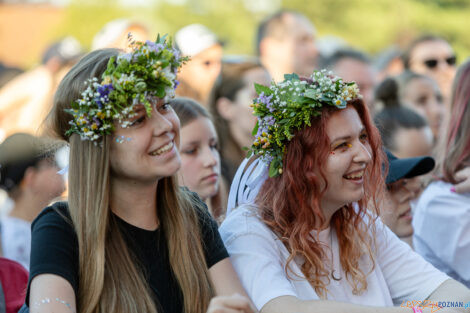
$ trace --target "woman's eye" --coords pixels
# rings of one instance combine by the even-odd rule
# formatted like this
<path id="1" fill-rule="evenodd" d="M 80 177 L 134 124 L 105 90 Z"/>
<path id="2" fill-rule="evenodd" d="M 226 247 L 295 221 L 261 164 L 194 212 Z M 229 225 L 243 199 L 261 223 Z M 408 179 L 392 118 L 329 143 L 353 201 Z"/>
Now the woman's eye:
<path id="1" fill-rule="evenodd" d="M 171 110 L 171 106 L 170 103 L 165 103 L 159 108 L 164 111 L 168 111 Z"/>
<path id="2" fill-rule="evenodd" d="M 420 105 L 425 105 L 427 101 L 427 97 L 420 97 L 417 99 L 417 103 Z"/>
<path id="3" fill-rule="evenodd" d="M 360 135 L 360 140 L 363 141 L 367 141 L 368 139 L 368 135 L 365 133 L 364 133 Z"/>
<path id="4" fill-rule="evenodd" d="M 197 149 L 195 148 L 191 149 L 189 149 L 183 150 L 183 153 L 189 155 L 194 155 L 196 153 Z"/>
<path id="5" fill-rule="evenodd" d="M 135 126 L 141 124 L 145 119 L 145 115 L 142 116 L 135 120 L 129 125 L 131 126 Z"/>
<path id="6" fill-rule="evenodd" d="M 337 149 L 341 149 L 349 147 L 347 146 L 349 145 L 345 142 L 340 144 L 339 144 L 335 146 L 335 150 Z"/>
<path id="7" fill-rule="evenodd" d="M 212 143 L 211 145 L 210 143 L 210 148 L 214 150 L 218 150 L 219 148 L 219 147 L 218 143 Z"/>

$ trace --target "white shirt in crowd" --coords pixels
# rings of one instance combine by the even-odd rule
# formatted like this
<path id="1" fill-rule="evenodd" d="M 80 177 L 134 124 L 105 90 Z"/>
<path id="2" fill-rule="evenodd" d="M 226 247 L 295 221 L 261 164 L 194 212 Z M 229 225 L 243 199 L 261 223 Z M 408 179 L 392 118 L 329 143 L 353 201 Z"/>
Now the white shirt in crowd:
<path id="1" fill-rule="evenodd" d="M 9 216 L 4 216 L 1 220 L 1 232 L 0 236 L 2 241 L 2 250 L 4 257 L 15 261 L 19 263 L 29 270 L 31 243 L 31 223 L 24 220 Z"/>
<path id="2" fill-rule="evenodd" d="M 219 230 L 229 253 L 233 264 L 246 290 L 259 310 L 272 299 L 282 296 L 294 296 L 302 300 L 315 300 L 319 298 L 314 289 L 307 281 L 301 271 L 298 262 L 291 262 L 292 273 L 286 277 L 285 264 L 289 254 L 286 248 L 273 232 L 253 213 L 253 208 L 247 205 L 242 205 L 230 213 L 222 224 Z M 341 277 L 340 281 L 331 279 L 328 287 L 327 299 L 351 303 L 375 306 L 386 306 L 401 305 L 403 301 L 424 300 L 442 283 L 450 277 L 437 270 L 392 233 L 392 232 L 378 220 L 377 225 L 377 238 L 376 265 L 374 270 L 367 276 L 368 289 L 360 295 L 354 295 L 350 286 L 340 265 L 338 241 L 334 229 L 327 229 L 319 232 L 319 240 L 332 247 L 332 265 L 335 277 Z M 360 265 L 367 273 L 370 268 L 370 262 L 365 256 L 360 261 Z"/>
<path id="3" fill-rule="evenodd" d="M 435 181 L 430 184 L 421 195 L 416 207 L 413 219 L 414 234 L 413 241 L 415 250 L 431 263 L 437 268 L 470 288 L 470 193 L 460 194 L 451 191 L 452 184 L 441 181 Z"/>

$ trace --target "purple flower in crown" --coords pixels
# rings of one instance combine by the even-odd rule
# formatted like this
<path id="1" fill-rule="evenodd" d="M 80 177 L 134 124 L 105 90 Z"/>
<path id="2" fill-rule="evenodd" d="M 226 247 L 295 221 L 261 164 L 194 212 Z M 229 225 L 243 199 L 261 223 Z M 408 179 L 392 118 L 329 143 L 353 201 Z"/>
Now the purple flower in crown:
<path id="1" fill-rule="evenodd" d="M 267 107 L 270 112 L 273 112 L 274 108 L 271 106 L 273 105 L 271 101 L 271 100 L 273 97 L 273 95 L 267 96 L 263 93 L 265 92 L 261 92 L 261 93 L 258 98 L 258 103 L 262 103 L 263 104 Z"/>
<path id="2" fill-rule="evenodd" d="M 172 49 L 171 49 L 176 62 L 180 62 L 181 54 L 179 50 L 174 48 Z"/>
<path id="3" fill-rule="evenodd" d="M 102 124 L 101 120 L 99 118 L 95 117 L 93 117 L 93 121 L 95 122 L 98 127 L 100 127 Z"/>
<path id="4" fill-rule="evenodd" d="M 105 104 L 109 102 L 109 93 L 114 89 L 112 85 L 113 84 L 105 84 L 107 85 L 102 85 L 98 86 L 97 91 L 99 95 L 95 98 L 95 101 L 99 109 L 102 109 L 103 107 L 103 103 Z"/>
<path id="5" fill-rule="evenodd" d="M 269 126 L 273 126 L 275 124 L 275 120 L 273 116 L 266 116 L 264 119 L 264 123 Z"/>
<path id="6" fill-rule="evenodd" d="M 164 49 L 165 48 L 163 44 L 157 43 L 148 40 L 144 43 L 148 46 L 149 50 L 154 52 L 157 53 Z"/>
<path id="7" fill-rule="evenodd" d="M 178 80 L 175 80 L 174 83 L 174 89 L 176 89 L 180 83 Z"/>
<path id="8" fill-rule="evenodd" d="M 132 54 L 130 53 L 123 53 L 125 54 L 120 54 L 118 57 L 118 59 L 123 59 L 127 61 L 127 62 L 131 62 L 132 56 Z"/>

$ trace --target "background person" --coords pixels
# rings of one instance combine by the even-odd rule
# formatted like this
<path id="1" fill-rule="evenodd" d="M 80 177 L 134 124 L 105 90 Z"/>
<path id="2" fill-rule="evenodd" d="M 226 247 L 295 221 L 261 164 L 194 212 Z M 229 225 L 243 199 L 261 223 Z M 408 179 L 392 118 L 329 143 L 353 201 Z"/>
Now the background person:
<path id="1" fill-rule="evenodd" d="M 470 269 L 468 265 L 468 260 L 470 256 L 470 242 L 469 238 L 470 220 L 470 197 L 468 193 L 456 194 L 453 184 L 459 183 L 461 178 L 456 174 L 460 171 L 468 170 L 470 158 L 470 62 L 468 60 L 459 67 L 453 86 L 451 109 L 451 119 L 446 134 L 443 138 L 441 149 L 442 153 L 438 170 L 439 178 L 429 184 L 418 201 L 413 225 L 415 230 L 413 239 L 416 251 L 437 268 L 470 287 Z"/>
<path id="2" fill-rule="evenodd" d="M 52 99 L 58 84 L 65 74 L 70 68 L 82 55 L 82 48 L 79 42 L 73 37 L 68 36 L 50 45 L 43 54 L 41 64 L 33 69 L 17 76 L 0 89 L 0 141 L 4 139 L 5 137 L 17 132 L 25 132 L 36 134 L 40 129 L 41 124 L 50 109 L 52 105 Z"/>
<path id="3" fill-rule="evenodd" d="M 375 113 L 374 103 L 374 90 L 376 83 L 376 72 L 372 65 L 372 61 L 368 55 L 360 51 L 349 48 L 340 48 L 322 62 L 322 68 L 326 68 L 332 70 L 337 75 L 341 77 L 346 81 L 356 82 L 363 97 L 363 99 L 372 115 Z"/>
<path id="4" fill-rule="evenodd" d="M 428 76 L 435 80 L 438 84 L 441 91 L 444 97 L 444 103 L 449 104 L 450 102 L 451 87 L 456 71 L 456 56 L 454 51 L 448 41 L 441 37 L 433 35 L 422 35 L 409 44 L 402 56 L 405 69 Z"/>
<path id="5" fill-rule="evenodd" d="M 115 19 L 105 24 L 101 30 L 95 35 L 92 41 L 92 50 L 107 48 L 116 48 L 125 50 L 129 49 L 129 33 L 132 37 L 132 40 L 139 41 L 144 41 L 150 39 L 148 27 L 142 23 L 127 19 Z"/>
<path id="6" fill-rule="evenodd" d="M 170 101 L 170 104 L 178 116 L 181 124 L 181 137 L 180 142 L 181 168 L 179 172 L 179 184 L 198 194 L 201 199 L 208 205 L 209 211 L 214 218 L 218 221 L 225 213 L 224 205 L 226 201 L 226 196 L 220 188 L 221 172 L 221 164 L 220 155 L 218 150 L 219 144 L 219 140 L 214 126 L 210 116 L 206 109 L 192 99 L 186 98 L 175 98 Z"/>
<path id="7" fill-rule="evenodd" d="M 281 10 L 263 20 L 258 27 L 256 41 L 257 54 L 261 63 L 267 70 L 272 78 L 276 81 L 282 81 L 284 73 L 297 73 L 303 75 L 309 75 L 317 66 L 318 51 L 315 44 L 316 34 L 316 29 L 306 16 L 299 12 L 286 10 Z"/>
<path id="8" fill-rule="evenodd" d="M 22 133 L 17 133 L 8 137 L 0 145 L 0 188 L 4 189 L 13 201 L 13 207 L 0 221 L 0 237 L 3 256 L 19 263 L 29 270 L 31 244 L 31 223 L 45 206 L 64 192 L 65 184 L 63 177 L 57 173 L 59 169 L 56 162 L 54 152 L 60 145 L 51 140 Z"/>
<path id="9" fill-rule="evenodd" d="M 255 113 L 258 117 L 258 134 L 251 150 L 269 164 L 269 178 L 257 182 L 262 185 L 254 204 L 237 207 L 225 219 L 220 230 L 235 267 L 248 293 L 261 312 L 406 312 L 412 309 L 388 308 L 406 299 L 435 300 L 451 296 L 466 302 L 470 299 L 470 291 L 431 266 L 379 222 L 366 207 L 368 203 L 375 203 L 383 189 L 381 144 L 379 135 L 362 100 L 358 99 L 358 86 L 342 84 L 335 79 L 318 72 L 312 75 L 311 80 L 300 80 L 294 75 L 287 75 L 284 82 L 264 89 L 262 94 L 255 100 Z M 303 101 L 301 106 L 284 106 L 283 101 Z M 289 91 L 290 86 L 298 87 L 300 91 Z M 298 93 L 308 95 L 308 99 L 299 97 Z M 313 110 L 303 110 L 307 105 Z"/>
<path id="10" fill-rule="evenodd" d="M 434 140 L 437 141 L 438 136 L 443 130 L 445 107 L 442 95 L 436 82 L 430 77 L 409 71 L 405 71 L 394 78 L 398 85 L 398 95 L 402 104 L 409 107 L 424 117 L 425 117 L 432 130 Z"/>
<path id="11" fill-rule="evenodd" d="M 412 246 L 411 237 L 413 233 L 412 218 L 412 201 L 417 199 L 421 191 L 421 183 L 417 180 L 419 176 L 428 173 L 434 168 L 435 163 L 432 157 L 397 158 L 389 150 L 386 151 L 388 162 L 388 173 L 386 179 L 386 185 L 385 198 L 380 211 L 381 218 L 384 224 L 388 226 L 391 231 L 400 238 Z"/>
<path id="12" fill-rule="evenodd" d="M 70 144 L 69 187 L 68 202 L 59 202 L 43 210 L 32 226 L 32 246 L 30 280 L 25 303 L 35 312 L 182 312 L 229 312 L 236 310 L 247 313 L 252 313 L 249 300 L 233 293 L 244 294 L 217 231 L 217 225 L 210 217 L 205 207 L 196 195 L 180 189 L 176 184 L 176 174 L 180 167 L 179 153 L 176 148 L 179 143 L 179 119 L 165 100 L 173 94 L 176 83 L 175 74 L 182 62 L 177 51 L 162 38 L 157 42 L 140 43 L 132 52 L 124 53 L 116 49 L 96 50 L 83 57 L 63 79 L 56 94 L 53 110 L 50 115 L 54 132 Z M 152 66 L 156 61 L 167 65 L 156 74 Z M 224 297 L 212 299 L 215 295 Z"/>
<path id="13" fill-rule="evenodd" d="M 214 120 L 219 139 L 222 165 L 222 174 L 229 186 L 237 168 L 240 163 L 246 156 L 246 151 L 242 148 L 250 146 L 253 140 L 252 130 L 256 122 L 256 118 L 253 115 L 252 100 L 256 94 L 254 86 L 255 83 L 266 84 L 270 83 L 270 77 L 266 70 L 260 65 L 256 63 L 247 61 L 238 63 L 223 63 L 222 71 L 216 82 L 212 93 L 209 107 Z"/>
<path id="14" fill-rule="evenodd" d="M 223 50 L 222 44 L 213 32 L 203 25 L 199 24 L 191 24 L 182 28 L 175 33 L 175 42 L 178 48 L 184 56 L 189 56 L 190 60 L 183 66 L 178 76 L 180 83 L 177 93 L 180 96 L 189 97 L 194 99 L 198 102 L 207 107 L 211 90 L 217 77 L 221 70 Z"/>
<path id="15" fill-rule="evenodd" d="M 393 78 L 388 78 L 381 83 L 377 88 L 376 93 L 376 99 L 384 108 L 376 114 L 374 118 L 375 123 L 380 132 L 384 146 L 399 158 L 408 158 L 431 155 L 433 151 L 433 134 L 424 117 L 413 110 L 403 105 L 398 95 L 398 86 L 396 82 Z"/>

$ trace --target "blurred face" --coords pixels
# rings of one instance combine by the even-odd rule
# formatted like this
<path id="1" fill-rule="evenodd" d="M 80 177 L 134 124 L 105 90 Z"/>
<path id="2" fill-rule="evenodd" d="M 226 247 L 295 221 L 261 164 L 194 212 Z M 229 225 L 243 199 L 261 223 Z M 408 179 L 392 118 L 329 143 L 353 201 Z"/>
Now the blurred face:
<path id="1" fill-rule="evenodd" d="M 401 179 L 391 184 L 388 184 L 384 203 L 381 207 L 381 217 L 383 222 L 399 237 L 407 237 L 413 235 L 412 218 L 410 201 L 416 198 L 421 186 L 418 181 L 418 176 L 410 179 Z"/>
<path id="2" fill-rule="evenodd" d="M 126 128 L 116 126 L 110 150 L 111 176 L 112 181 L 118 181 L 130 184 L 140 183 L 145 184 L 155 184 L 159 178 L 171 176 L 176 173 L 180 166 L 180 158 L 177 149 L 179 142 L 179 120 L 172 108 L 161 99 L 152 98 L 152 115 L 148 116 L 143 105 L 137 106 L 135 110 L 137 115 L 129 120 L 132 124 Z"/>
<path id="3" fill-rule="evenodd" d="M 317 65 L 318 50 L 315 45 L 315 30 L 310 22 L 305 18 L 294 18 L 291 25 L 292 32 L 291 33 L 289 43 L 292 53 L 290 57 L 292 58 L 294 72 L 303 75 L 310 76 Z"/>
<path id="4" fill-rule="evenodd" d="M 330 142 L 330 154 L 323 169 L 328 183 L 328 186 L 321 201 L 322 208 L 326 215 L 331 215 L 337 210 L 344 205 L 361 199 L 364 194 L 364 178 L 365 171 L 371 160 L 371 148 L 368 140 L 368 136 L 364 126 L 356 110 L 349 106 L 348 108 L 335 112 L 328 121 L 326 127 L 327 132 Z"/>
<path id="5" fill-rule="evenodd" d="M 275 69 L 283 74 L 294 72 L 303 76 L 310 76 L 316 67 L 317 63 L 318 51 L 315 45 L 315 36 L 316 32 L 313 26 L 307 18 L 288 13 L 283 16 L 283 27 L 286 29 L 281 33 L 273 34 L 270 40 L 271 43 L 262 54 L 271 56 L 269 63 L 265 65 L 271 69 Z M 273 77 L 277 80 L 282 80 L 284 77 Z"/>
<path id="6" fill-rule="evenodd" d="M 207 117 L 199 117 L 181 128 L 181 144 L 180 148 L 182 165 L 179 172 L 180 184 L 187 187 L 192 191 L 197 193 L 204 200 L 213 196 L 218 192 L 220 171 L 220 157 L 217 149 L 218 141 L 215 129 L 213 124 Z"/>
<path id="7" fill-rule="evenodd" d="M 339 76 L 346 81 L 352 81 L 356 82 L 363 97 L 364 101 L 369 108 L 372 115 L 374 111 L 373 105 L 374 89 L 376 80 L 375 75 L 376 75 L 373 69 L 370 65 L 358 60 L 351 58 L 344 58 L 335 65 L 334 70 L 335 74 Z"/>
<path id="8" fill-rule="evenodd" d="M 128 36 L 129 32 L 132 36 L 133 41 L 139 41 L 144 42 L 149 39 L 149 34 L 147 29 L 141 26 L 137 25 L 131 25 L 131 26 L 127 28 L 115 42 L 115 43 L 110 46 L 112 47 L 122 49 L 123 49 L 129 52 L 133 50 L 129 47 L 129 41 Z"/>
<path id="9" fill-rule="evenodd" d="M 59 169 L 53 158 L 49 159 L 44 159 L 39 162 L 36 167 L 34 171 L 34 175 L 31 181 L 31 190 L 38 196 L 43 198 L 45 202 L 50 202 L 55 198 L 60 196 L 65 190 L 65 183 L 62 175 L 58 174 Z"/>
<path id="10" fill-rule="evenodd" d="M 422 156 L 428 156 L 432 154 L 433 140 L 431 131 L 429 127 L 424 127 L 422 128 L 409 128 L 411 129 L 402 128 L 398 129 L 394 135 L 393 141 L 395 145 L 395 149 L 391 149 L 392 153 L 399 158 L 408 158 Z"/>
<path id="11" fill-rule="evenodd" d="M 438 84 L 443 94 L 447 97 L 450 95 L 452 81 L 455 75 L 456 70 L 455 61 L 455 54 L 451 46 L 446 41 L 440 40 L 435 40 L 431 41 L 426 41 L 419 44 L 412 50 L 410 57 L 410 69 L 418 73 L 432 77 Z"/>
<path id="12" fill-rule="evenodd" d="M 437 137 L 439 133 L 445 111 L 445 107 L 443 101 L 439 88 L 435 82 L 426 78 L 417 78 L 410 81 L 407 85 L 403 95 L 403 101 L 424 117 L 425 117 L 429 124 L 433 133 L 434 137 Z"/>
<path id="13" fill-rule="evenodd" d="M 186 64 L 182 66 L 181 71 L 177 76 L 181 78 L 195 90 L 204 97 L 208 96 L 218 75 L 220 74 L 223 50 L 221 45 L 217 44 L 203 51 L 192 57 Z"/>
<path id="14" fill-rule="evenodd" d="M 253 109 L 249 106 L 257 96 L 254 87 L 254 83 L 266 85 L 270 85 L 270 78 L 268 73 L 262 68 L 255 68 L 246 72 L 245 71 L 244 80 L 245 84 L 243 88 L 238 91 L 232 104 L 232 108 L 233 112 L 230 119 L 231 131 L 239 134 L 233 136 L 236 138 L 240 138 L 240 146 L 250 146 L 253 140 L 252 131 L 256 122 L 256 118 L 253 114 Z"/>

